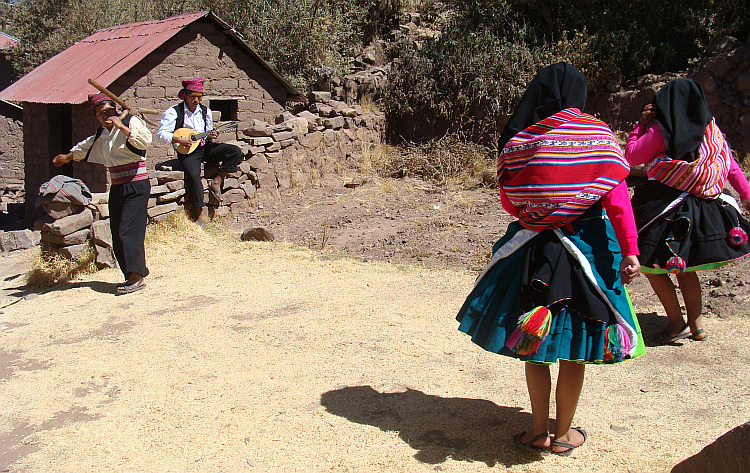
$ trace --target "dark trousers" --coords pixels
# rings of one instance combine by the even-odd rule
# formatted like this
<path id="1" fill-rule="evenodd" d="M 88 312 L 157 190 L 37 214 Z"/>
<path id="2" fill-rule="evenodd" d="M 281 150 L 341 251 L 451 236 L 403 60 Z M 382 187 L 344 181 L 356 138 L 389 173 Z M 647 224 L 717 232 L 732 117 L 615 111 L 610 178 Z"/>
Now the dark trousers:
<path id="1" fill-rule="evenodd" d="M 237 146 L 223 143 L 206 142 L 206 146 L 198 147 L 193 153 L 186 155 L 177 155 L 185 173 L 185 177 L 186 191 L 194 207 L 202 207 L 205 205 L 204 200 L 204 191 L 201 179 L 201 163 L 205 163 L 206 168 L 215 168 L 220 172 L 235 173 L 242 158 L 241 151 Z"/>
<path id="2" fill-rule="evenodd" d="M 151 186 L 149 180 L 144 180 L 111 186 L 109 193 L 110 226 L 113 242 L 113 248 L 117 262 L 126 279 L 127 279 L 132 271 L 145 277 L 150 273 L 146 267 L 144 242 L 148 217 L 147 209 Z"/>

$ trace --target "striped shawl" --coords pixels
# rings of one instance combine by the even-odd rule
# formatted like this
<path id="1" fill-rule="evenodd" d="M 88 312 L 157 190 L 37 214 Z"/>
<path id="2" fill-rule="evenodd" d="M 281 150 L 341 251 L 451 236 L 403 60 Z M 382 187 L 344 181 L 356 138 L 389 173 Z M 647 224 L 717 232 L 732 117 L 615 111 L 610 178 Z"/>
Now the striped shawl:
<path id="1" fill-rule="evenodd" d="M 690 163 L 679 159 L 672 159 L 662 152 L 646 165 L 647 176 L 656 180 L 670 187 L 687 192 L 701 198 L 708 199 L 716 199 L 723 191 L 731 163 L 731 151 L 723 135 L 716 124 L 713 118 L 706 128 L 703 140 L 698 149 L 698 158 Z"/>
<path id="2" fill-rule="evenodd" d="M 552 228 L 558 228 L 573 221 L 626 178 L 629 172 L 629 166 L 616 139 L 605 123 L 575 108 L 570 108 L 561 111 L 529 127 L 515 135 L 502 150 L 498 163 L 498 182 L 510 201 L 519 211 L 519 220 L 524 227 L 536 231 Z"/>

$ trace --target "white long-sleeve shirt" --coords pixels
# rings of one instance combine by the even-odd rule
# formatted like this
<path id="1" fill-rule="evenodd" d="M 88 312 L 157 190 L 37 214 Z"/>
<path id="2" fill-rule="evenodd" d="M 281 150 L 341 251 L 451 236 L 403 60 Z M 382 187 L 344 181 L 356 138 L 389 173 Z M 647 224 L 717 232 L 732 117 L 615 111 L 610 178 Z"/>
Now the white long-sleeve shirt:
<path id="1" fill-rule="evenodd" d="M 212 112 L 206 105 L 206 111 L 207 117 L 204 118 L 200 105 L 192 113 L 185 105 L 185 112 L 184 116 L 183 127 L 192 129 L 199 133 L 213 129 Z M 157 137 L 163 141 L 171 144 L 177 119 L 177 112 L 174 107 L 170 107 L 163 113 L 160 124 L 160 128 L 157 132 Z"/>
<path id="2" fill-rule="evenodd" d="M 109 168 L 146 160 L 146 158 L 132 152 L 126 145 L 126 141 L 136 148 L 144 151 L 152 144 L 152 135 L 142 120 L 136 116 L 132 116 L 128 125 L 130 132 L 129 137 L 116 127 L 113 127 L 111 131 L 104 127 L 100 136 L 94 144 L 95 134 L 89 137 L 75 145 L 71 150 L 74 160 L 79 161 L 86 157 L 87 152 L 91 149 L 88 162 L 101 164 Z"/>

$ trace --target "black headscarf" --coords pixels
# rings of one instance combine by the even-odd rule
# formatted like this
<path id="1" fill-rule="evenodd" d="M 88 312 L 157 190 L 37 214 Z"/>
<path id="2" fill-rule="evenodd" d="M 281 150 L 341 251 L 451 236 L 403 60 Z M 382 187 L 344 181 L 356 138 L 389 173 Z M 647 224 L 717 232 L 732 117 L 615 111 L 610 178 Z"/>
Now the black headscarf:
<path id="1" fill-rule="evenodd" d="M 657 110 L 655 118 L 660 127 L 665 144 L 667 155 L 674 159 L 682 159 L 690 162 L 696 159 L 692 155 L 699 147 L 703 139 L 706 127 L 713 117 L 707 106 L 704 93 L 700 85 L 692 79 L 680 78 L 668 82 L 656 95 L 653 102 Z"/>
<path id="2" fill-rule="evenodd" d="M 566 108 L 573 108 L 584 109 L 587 95 L 586 78 L 572 64 L 561 62 L 546 67 L 539 72 L 530 83 L 516 110 L 507 123 L 504 129 L 499 142 L 499 150 L 502 150 L 509 140 L 518 133 L 528 127 Z"/>

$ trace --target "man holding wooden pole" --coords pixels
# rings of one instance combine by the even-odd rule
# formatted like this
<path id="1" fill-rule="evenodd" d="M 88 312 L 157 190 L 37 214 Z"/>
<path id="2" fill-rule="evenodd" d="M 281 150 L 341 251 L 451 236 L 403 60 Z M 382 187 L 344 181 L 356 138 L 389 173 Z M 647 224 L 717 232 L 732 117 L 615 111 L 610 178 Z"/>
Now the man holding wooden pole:
<path id="1" fill-rule="evenodd" d="M 75 145 L 68 154 L 57 154 L 53 159 L 54 166 L 61 166 L 74 160 L 101 164 L 107 167 L 111 182 L 109 197 L 110 226 L 113 240 L 113 248 L 118 264 L 126 279 L 124 283 L 117 286 L 116 295 L 125 294 L 137 291 L 145 287 L 144 277 L 148 275 L 149 271 L 146 266 L 144 241 L 147 222 L 147 208 L 150 191 L 150 184 L 145 162 L 146 149 L 151 145 L 152 135 L 142 120 L 136 116 L 126 114 L 118 116 L 113 99 L 104 93 L 88 95 L 89 105 L 101 125 L 95 134 Z"/>

